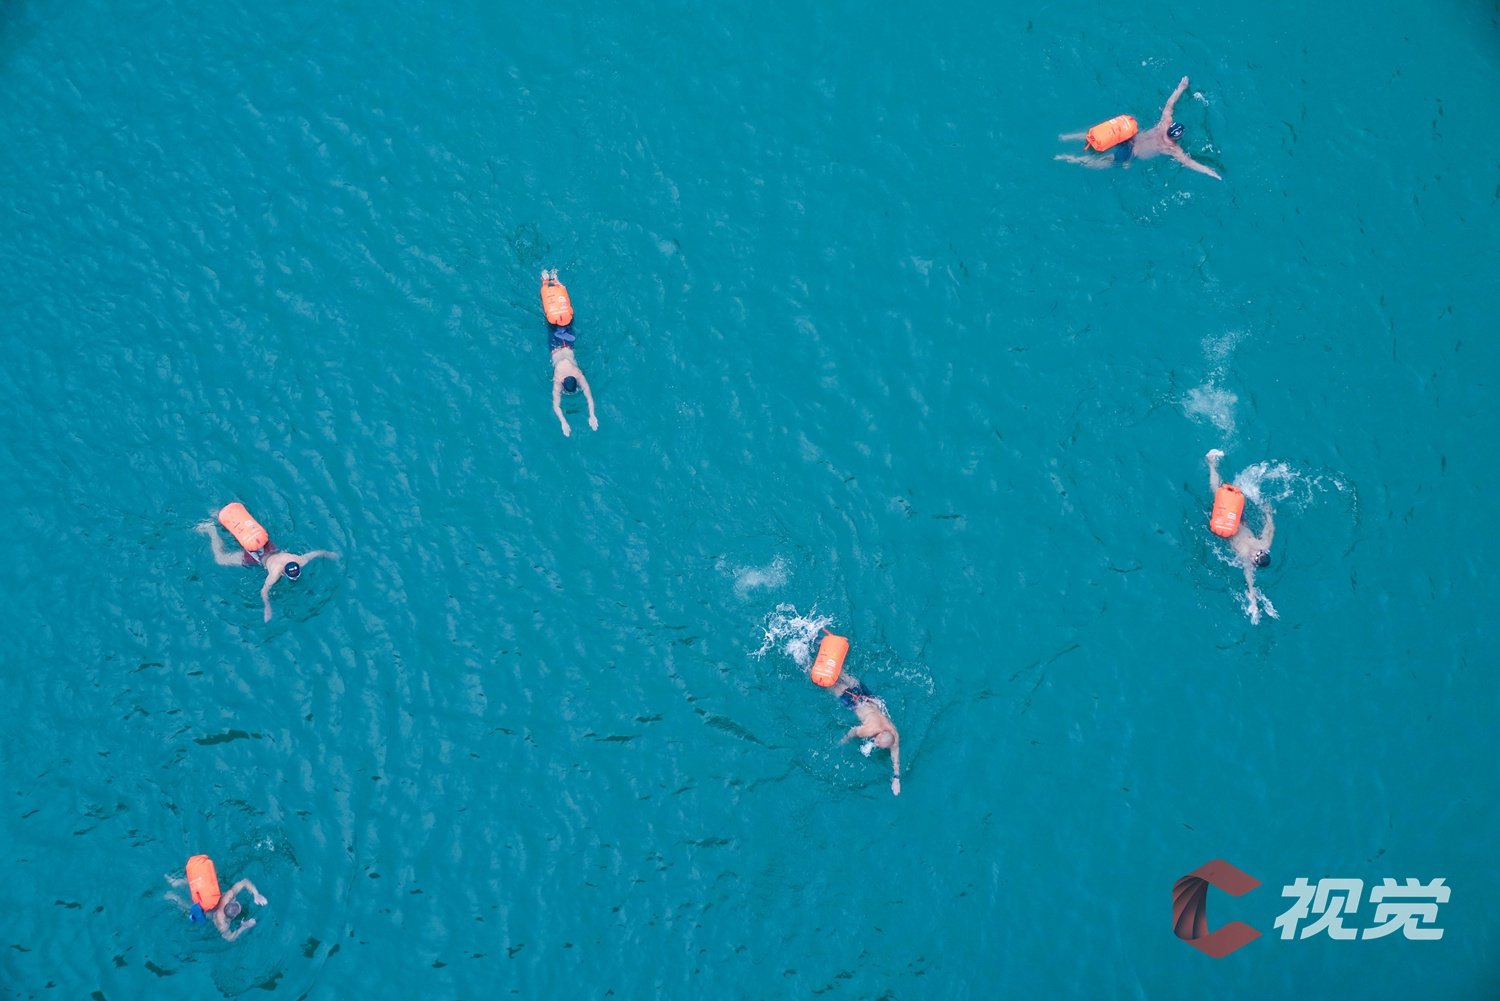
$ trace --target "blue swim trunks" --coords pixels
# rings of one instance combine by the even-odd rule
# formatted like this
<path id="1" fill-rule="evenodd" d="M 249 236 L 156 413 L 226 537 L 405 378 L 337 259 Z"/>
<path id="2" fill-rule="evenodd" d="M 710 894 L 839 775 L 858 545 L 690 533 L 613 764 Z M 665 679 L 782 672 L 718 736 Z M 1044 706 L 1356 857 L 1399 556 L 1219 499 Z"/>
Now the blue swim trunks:
<path id="1" fill-rule="evenodd" d="M 1116 146 L 1113 153 L 1115 163 L 1123 165 L 1131 159 L 1133 155 L 1133 145 L 1134 139 L 1123 142 Z"/>
<path id="2" fill-rule="evenodd" d="M 873 694 L 862 681 L 857 685 L 847 689 L 839 694 L 838 698 L 847 708 L 854 709 L 858 702 L 865 699 L 873 698 Z"/>
<path id="3" fill-rule="evenodd" d="M 548 347 L 549 351 L 554 351 L 561 347 L 571 347 L 576 338 L 576 336 L 570 324 L 559 326 L 554 325 L 549 327 Z"/>

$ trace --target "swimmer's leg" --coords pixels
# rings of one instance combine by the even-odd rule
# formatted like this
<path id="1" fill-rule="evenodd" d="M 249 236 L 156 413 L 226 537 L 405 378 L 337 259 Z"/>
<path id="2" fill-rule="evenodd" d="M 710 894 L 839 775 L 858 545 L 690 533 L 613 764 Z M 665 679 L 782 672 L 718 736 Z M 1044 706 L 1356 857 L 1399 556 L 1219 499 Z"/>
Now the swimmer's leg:
<path id="1" fill-rule="evenodd" d="M 1081 141 L 1087 138 L 1087 131 L 1067 134 L 1062 134 L 1058 137 L 1060 141 Z"/>
<path id="2" fill-rule="evenodd" d="M 1099 157 L 1082 155 L 1061 154 L 1054 156 L 1054 160 L 1079 164 L 1092 168 L 1106 168 L 1113 165 L 1113 159 L 1109 157 Z"/>

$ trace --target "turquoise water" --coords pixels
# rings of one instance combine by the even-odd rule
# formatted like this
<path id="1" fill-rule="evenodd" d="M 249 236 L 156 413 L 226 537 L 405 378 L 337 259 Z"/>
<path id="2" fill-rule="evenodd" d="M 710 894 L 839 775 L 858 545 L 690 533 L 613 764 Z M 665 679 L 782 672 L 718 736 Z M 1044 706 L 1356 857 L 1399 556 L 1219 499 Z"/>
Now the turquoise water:
<path id="1" fill-rule="evenodd" d="M 1494 4 L 1183 9 L 806 6 L 181 5 L 13 0 L 1 7 L 0 440 L 8 574 L 0 985 L 15 998 L 357 997 L 922 998 L 1491 997 L 1500 983 L 1495 894 L 1494 626 L 1494 406 L 1500 19 Z M 1280 941 L 1271 925 L 1296 877 L 1446 878 L 1442 941 Z M 1149 120 L 1184 73 L 1186 148 L 1225 174 L 1222 184 L 1159 159 L 1105 172 L 1053 162 L 1057 136 L 1125 111 Z M 1277 505 L 1276 563 L 1260 577 L 1277 617 L 1250 624 L 1238 572 L 1210 545 L 1204 452 L 1215 446 L 1239 482 Z M 837 742 L 853 717 L 804 679 L 798 656 L 820 622 L 852 638 L 851 668 L 884 697 L 902 734 L 903 795 L 889 796 L 887 759 Z M 562 437 L 552 413 L 536 274 L 557 266 L 578 307 L 579 358 L 599 400 L 600 429 Z M 265 625 L 254 572 L 217 567 L 195 525 L 232 498 L 244 501 L 284 548 L 338 551 L 277 590 Z M 1168 904 L 1174 879 L 1218 857 L 1265 881 L 1250 897 L 1210 896 L 1210 925 L 1246 920 L 1267 936 L 1217 962 L 1172 937 Z M 181 919 L 166 882 L 197 851 L 267 894 L 255 929 L 230 946 Z"/>

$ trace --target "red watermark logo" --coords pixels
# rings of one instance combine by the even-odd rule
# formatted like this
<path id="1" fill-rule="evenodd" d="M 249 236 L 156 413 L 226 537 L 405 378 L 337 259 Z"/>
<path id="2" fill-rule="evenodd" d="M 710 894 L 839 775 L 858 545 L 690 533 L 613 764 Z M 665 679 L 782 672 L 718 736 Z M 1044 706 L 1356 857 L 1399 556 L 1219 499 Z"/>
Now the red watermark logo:
<path id="1" fill-rule="evenodd" d="M 1282 897 L 1296 899 L 1274 922 L 1282 939 L 1309 938 L 1324 934 L 1333 940 L 1378 939 L 1400 931 L 1405 939 L 1420 941 L 1442 940 L 1445 929 L 1437 924 L 1439 905 L 1448 903 L 1452 894 L 1443 877 L 1425 883 L 1409 877 L 1402 883 L 1387 876 L 1369 890 L 1368 902 L 1374 906 L 1374 924 L 1362 928 L 1346 926 L 1345 920 L 1355 920 L 1366 887 L 1363 878 L 1323 877 L 1314 882 L 1303 876 L 1282 889 Z M 1261 886 L 1261 882 L 1222 860 L 1215 860 L 1175 881 L 1173 893 L 1173 933 L 1212 958 L 1222 958 L 1261 936 L 1261 932 L 1242 922 L 1233 922 L 1211 932 L 1207 928 L 1206 902 L 1210 885 L 1238 898 Z"/>
<path id="2" fill-rule="evenodd" d="M 1259 937 L 1261 933 L 1245 923 L 1236 921 L 1210 932 L 1207 926 L 1206 901 L 1210 885 L 1237 898 L 1261 886 L 1260 881 L 1222 860 L 1214 860 L 1177 880 L 1173 890 L 1173 930 L 1177 936 L 1214 959 L 1222 958 Z"/>

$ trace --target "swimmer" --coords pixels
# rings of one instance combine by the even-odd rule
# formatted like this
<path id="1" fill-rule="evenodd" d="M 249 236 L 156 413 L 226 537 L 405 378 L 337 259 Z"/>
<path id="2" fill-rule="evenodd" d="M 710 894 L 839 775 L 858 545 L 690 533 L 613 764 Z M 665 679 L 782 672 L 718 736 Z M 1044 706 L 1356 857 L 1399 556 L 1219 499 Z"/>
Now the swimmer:
<path id="1" fill-rule="evenodd" d="M 587 402 L 590 429 L 598 431 L 598 424 L 594 402 L 589 384 L 577 362 L 572 346 L 576 337 L 570 323 L 562 324 L 549 324 L 548 345 L 554 370 L 552 389 L 553 408 L 565 436 L 571 436 L 571 427 L 563 412 L 561 404 L 563 394 L 573 394 L 581 389 Z M 541 275 L 543 291 L 552 286 L 558 285 L 557 270 L 542 270 Z"/>
<path id="2" fill-rule="evenodd" d="M 273 543 L 267 542 L 264 548 L 253 552 L 232 553 L 227 551 L 216 531 L 212 521 L 206 521 L 196 526 L 196 530 L 208 535 L 216 562 L 223 566 L 248 566 L 261 565 L 266 569 L 267 577 L 261 591 L 264 608 L 264 621 L 269 622 L 272 617 L 269 595 L 272 587 L 284 575 L 293 582 L 300 577 L 302 565 L 311 560 L 322 557 L 337 558 L 338 554 L 329 551 L 317 550 L 302 554 L 279 552 Z"/>
<path id="3" fill-rule="evenodd" d="M 1159 122 L 1151 128 L 1139 133 L 1102 154 L 1092 155 L 1058 154 L 1054 159 L 1083 165 L 1094 168 L 1106 168 L 1115 165 L 1128 166 L 1133 159 L 1146 159 L 1163 154 L 1169 155 L 1191 169 L 1221 180 L 1222 176 L 1212 169 L 1194 160 L 1183 150 L 1178 141 L 1186 130 L 1172 119 L 1175 104 L 1188 87 L 1189 79 L 1185 75 L 1166 102 Z M 1060 140 L 1085 140 L 1087 132 L 1059 135 Z"/>
<path id="4" fill-rule="evenodd" d="M 1227 540 L 1244 572 L 1252 624 L 1258 624 L 1260 619 L 1259 594 L 1254 583 L 1256 569 L 1268 567 L 1271 562 L 1270 552 L 1275 528 L 1271 508 L 1264 500 L 1259 504 L 1264 520 L 1264 531 L 1257 537 L 1242 520 L 1233 536 Z M 1209 470 L 1210 492 L 1216 494 L 1223 483 L 1217 466 L 1224 453 L 1217 448 L 1206 453 Z"/>
<path id="5" fill-rule="evenodd" d="M 230 931 L 230 923 L 242 914 L 243 907 L 235 898 L 243 891 L 248 890 L 252 895 L 253 902 L 258 906 L 265 906 L 269 903 L 249 879 L 242 879 L 233 885 L 228 892 L 224 894 L 219 905 L 208 911 L 201 911 L 205 916 L 210 918 L 226 941 L 232 941 L 256 925 L 256 918 L 242 919 L 236 929 Z"/>
<path id="6" fill-rule="evenodd" d="M 189 890 L 191 905 L 188 914 L 192 922 L 212 921 L 224 939 L 231 942 L 257 924 L 255 918 L 241 920 L 239 926 L 231 930 L 230 923 L 243 914 L 243 907 L 235 897 L 248 889 L 256 906 L 266 906 L 268 901 L 249 879 L 243 879 L 234 884 L 227 893 L 220 895 L 212 863 L 206 856 L 196 856 L 189 860 L 185 879 L 168 875 L 169 881 L 175 886 Z M 167 897 L 182 906 L 182 901 L 170 892 Z"/>
<path id="7" fill-rule="evenodd" d="M 872 738 L 877 747 L 890 749 L 893 772 L 891 787 L 892 794 L 900 796 L 899 733 L 886 712 L 884 703 L 851 673 L 843 671 L 830 690 L 845 706 L 855 711 L 860 721 L 859 725 L 850 728 L 840 742 L 845 743 L 855 738 Z"/>

